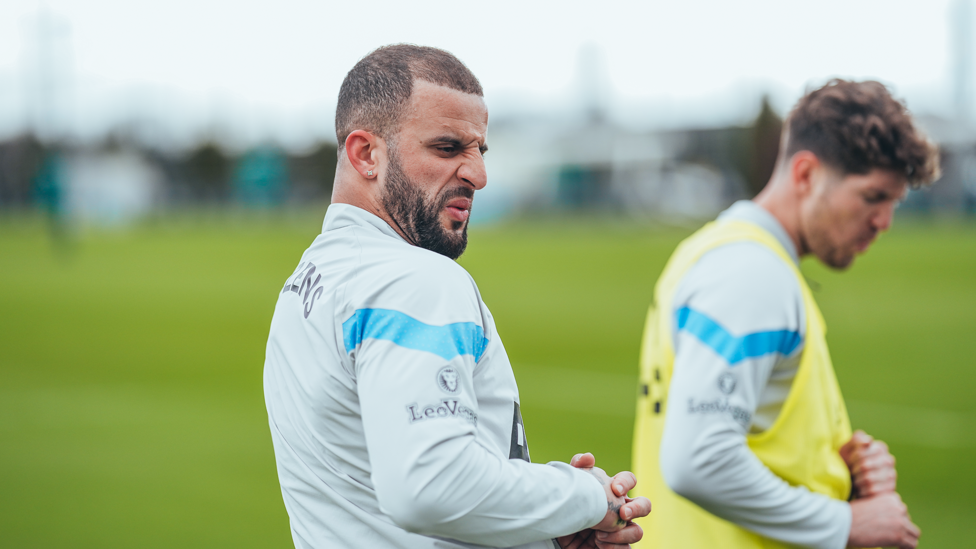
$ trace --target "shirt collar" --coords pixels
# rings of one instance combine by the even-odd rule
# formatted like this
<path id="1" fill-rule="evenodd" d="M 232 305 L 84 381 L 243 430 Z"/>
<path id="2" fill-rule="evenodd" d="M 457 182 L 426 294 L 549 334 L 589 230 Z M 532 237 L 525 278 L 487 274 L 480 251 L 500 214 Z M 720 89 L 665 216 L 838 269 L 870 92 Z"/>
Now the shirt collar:
<path id="1" fill-rule="evenodd" d="M 796 264 L 799 264 L 799 257 L 795 245 L 782 225 L 772 214 L 751 200 L 741 200 L 736 202 L 718 216 L 718 220 L 731 220 L 748 222 L 759 226 L 774 236 L 787 252 Z"/>
<path id="2" fill-rule="evenodd" d="M 355 226 L 377 231 L 383 234 L 407 243 L 388 223 L 381 218 L 361 208 L 348 204 L 337 203 L 329 206 L 323 221 L 322 233 L 350 226 Z"/>

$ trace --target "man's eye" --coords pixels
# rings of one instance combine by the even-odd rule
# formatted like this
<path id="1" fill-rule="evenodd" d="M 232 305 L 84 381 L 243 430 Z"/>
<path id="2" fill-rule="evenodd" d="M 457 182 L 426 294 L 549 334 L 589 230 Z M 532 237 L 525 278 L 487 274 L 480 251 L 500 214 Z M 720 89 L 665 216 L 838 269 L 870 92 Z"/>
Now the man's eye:
<path id="1" fill-rule="evenodd" d="M 886 199 L 885 195 L 881 194 L 871 194 L 864 197 L 865 201 L 870 204 L 877 204 L 882 202 Z"/>
<path id="2" fill-rule="evenodd" d="M 456 148 L 453 146 L 447 146 L 445 147 L 438 147 L 438 151 L 439 150 L 446 153 L 452 153 L 456 151 Z"/>

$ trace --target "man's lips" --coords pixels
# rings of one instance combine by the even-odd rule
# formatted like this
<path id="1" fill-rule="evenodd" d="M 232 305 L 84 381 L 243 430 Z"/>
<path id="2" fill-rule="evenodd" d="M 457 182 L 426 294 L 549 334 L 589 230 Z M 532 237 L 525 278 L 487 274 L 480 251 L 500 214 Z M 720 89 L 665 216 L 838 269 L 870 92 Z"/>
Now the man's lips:
<path id="1" fill-rule="evenodd" d="M 876 238 L 877 235 L 872 235 L 858 241 L 856 245 L 856 249 L 858 253 L 863 253 L 869 248 Z"/>
<path id="2" fill-rule="evenodd" d="M 456 198 L 449 201 L 445 206 L 445 210 L 451 219 L 458 222 L 464 222 L 469 218 L 472 200 L 468 198 Z"/>

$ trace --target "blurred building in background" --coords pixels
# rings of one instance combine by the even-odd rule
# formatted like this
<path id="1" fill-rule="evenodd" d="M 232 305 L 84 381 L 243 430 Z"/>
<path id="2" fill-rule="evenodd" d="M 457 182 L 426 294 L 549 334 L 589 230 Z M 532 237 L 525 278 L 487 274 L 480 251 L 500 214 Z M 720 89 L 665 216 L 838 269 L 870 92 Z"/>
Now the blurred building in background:
<path id="1" fill-rule="evenodd" d="M 64 198 L 63 211 L 69 218 L 102 225 L 119 225 L 138 218 L 152 210 L 159 201 L 163 183 L 161 170 L 136 148 L 125 145 L 93 148 L 79 147 L 55 153 L 63 166 L 58 177 Z"/>

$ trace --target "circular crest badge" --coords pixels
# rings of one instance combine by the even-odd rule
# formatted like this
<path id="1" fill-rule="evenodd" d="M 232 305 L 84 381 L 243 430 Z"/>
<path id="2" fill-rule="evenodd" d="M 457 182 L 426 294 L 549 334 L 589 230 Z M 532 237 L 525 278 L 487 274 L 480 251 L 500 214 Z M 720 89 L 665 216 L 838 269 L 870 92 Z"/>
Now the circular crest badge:
<path id="1" fill-rule="evenodd" d="M 718 386 L 721 392 L 727 395 L 731 394 L 735 390 L 736 384 L 736 378 L 733 374 L 726 372 L 720 375 L 718 379 Z"/>
<path id="2" fill-rule="evenodd" d="M 460 392 L 461 388 L 459 382 L 459 372 L 454 366 L 445 366 L 439 370 L 436 377 L 436 381 L 440 389 L 449 394 L 456 394 Z"/>

